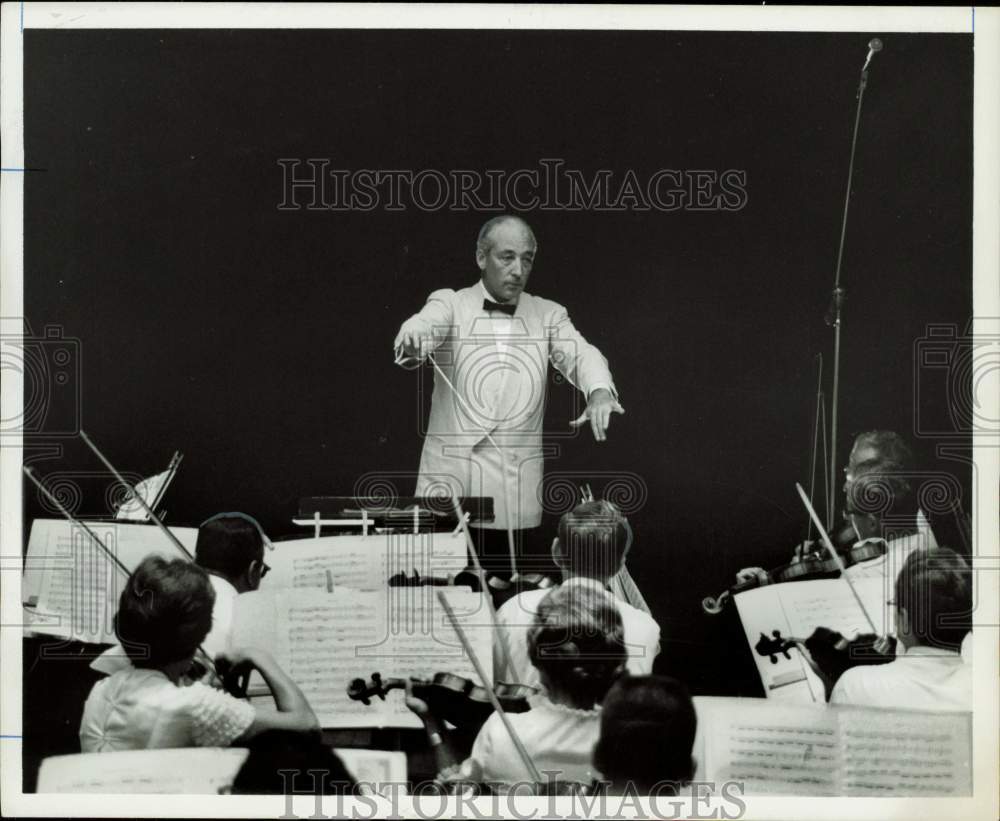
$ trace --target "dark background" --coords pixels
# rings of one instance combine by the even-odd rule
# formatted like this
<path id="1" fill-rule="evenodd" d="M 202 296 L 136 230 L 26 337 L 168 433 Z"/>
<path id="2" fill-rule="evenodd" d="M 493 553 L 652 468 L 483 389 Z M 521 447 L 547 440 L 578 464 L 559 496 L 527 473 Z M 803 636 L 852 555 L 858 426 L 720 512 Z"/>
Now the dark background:
<path id="1" fill-rule="evenodd" d="M 428 31 L 25 31 L 26 166 L 25 219 L 25 312 L 34 334 L 53 324 L 79 343 L 79 405 L 54 387 L 50 415 L 26 451 L 41 475 L 100 473 L 100 465 L 78 440 L 46 436 L 83 426 L 119 468 L 146 475 L 162 470 L 176 448 L 186 457 L 166 500 L 170 522 L 193 524 L 222 509 L 250 511 L 276 536 L 287 534 L 300 496 L 351 493 L 366 472 L 417 470 L 420 447 L 418 377 L 392 366 L 391 343 L 397 329 L 433 289 L 473 284 L 475 233 L 491 212 L 282 212 L 281 158 L 324 158 L 339 169 L 538 169 L 541 158 L 560 158 L 587 177 L 608 168 L 618 184 L 630 168 L 643 181 L 659 169 L 745 170 L 749 200 L 740 212 L 527 212 L 541 245 L 529 291 L 565 303 L 578 328 L 608 356 L 627 415 L 615 418 L 608 443 L 596 446 L 589 434 L 552 440 L 561 450 L 546 468 L 587 476 L 598 493 L 616 473 L 638 474 L 649 495 L 632 518 L 638 541 L 631 567 L 664 631 L 662 669 L 681 674 L 697 692 L 731 693 L 755 686 L 740 683 L 730 655 L 747 653 L 731 622 L 702 614 L 699 600 L 726 587 L 739 566 L 784 562 L 807 521 L 792 484 L 808 481 L 816 385 L 815 354 L 823 353 L 830 376 L 833 334 L 823 320 L 833 282 L 858 77 L 871 34 Z M 838 465 L 843 465 L 854 433 L 877 427 L 903 432 L 928 461 L 945 438 L 915 438 L 915 411 L 948 425 L 949 389 L 940 372 L 915 371 L 916 346 L 931 323 L 953 324 L 962 333 L 971 317 L 972 41 L 969 35 L 894 35 L 874 62 L 863 110 L 843 268 L 845 288 Z M 565 385 L 550 392 L 547 428 L 563 434 L 578 399 Z M 80 515 L 107 513 L 99 485 L 81 482 Z M 969 489 L 969 470 L 961 460 L 938 463 Z M 27 493 L 28 518 L 43 512 L 34 493 Z M 59 458 L 37 447 L 61 443 Z"/>

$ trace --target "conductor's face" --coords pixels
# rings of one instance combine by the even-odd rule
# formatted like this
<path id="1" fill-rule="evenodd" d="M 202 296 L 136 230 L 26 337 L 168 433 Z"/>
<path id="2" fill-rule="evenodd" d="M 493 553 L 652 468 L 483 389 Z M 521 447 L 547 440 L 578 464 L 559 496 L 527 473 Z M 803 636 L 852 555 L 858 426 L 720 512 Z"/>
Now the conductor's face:
<path id="1" fill-rule="evenodd" d="M 532 268 L 535 252 L 535 241 L 529 230 L 521 223 L 511 220 L 494 226 L 487 237 L 489 244 L 487 250 L 477 249 L 476 260 L 481 271 L 484 285 L 492 297 L 499 303 L 516 303 L 521 292 L 525 286 Z"/>

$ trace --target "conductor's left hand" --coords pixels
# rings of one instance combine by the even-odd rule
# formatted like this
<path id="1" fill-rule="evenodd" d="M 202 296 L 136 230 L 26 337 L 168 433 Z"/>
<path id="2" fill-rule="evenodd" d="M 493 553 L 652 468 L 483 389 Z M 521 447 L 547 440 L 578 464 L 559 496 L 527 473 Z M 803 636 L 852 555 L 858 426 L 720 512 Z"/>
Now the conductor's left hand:
<path id="1" fill-rule="evenodd" d="M 571 427 L 579 428 L 589 420 L 595 440 L 599 442 L 606 441 L 606 435 L 612 413 L 625 414 L 624 409 L 607 389 L 599 388 L 591 393 L 584 413 L 577 419 L 570 422 Z"/>

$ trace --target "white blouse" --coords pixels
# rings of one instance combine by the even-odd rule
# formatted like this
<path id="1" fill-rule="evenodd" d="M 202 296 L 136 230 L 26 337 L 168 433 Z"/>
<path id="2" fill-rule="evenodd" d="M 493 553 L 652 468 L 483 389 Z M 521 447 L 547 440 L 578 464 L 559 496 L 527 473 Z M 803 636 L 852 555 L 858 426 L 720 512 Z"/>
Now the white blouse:
<path id="1" fill-rule="evenodd" d="M 249 728 L 256 715 L 252 705 L 199 682 L 179 687 L 159 670 L 130 668 L 115 673 L 95 684 L 85 704 L 80 729 L 81 749 L 85 752 L 200 746 L 228 746 Z"/>
<path id="2" fill-rule="evenodd" d="M 599 736 L 600 709 L 582 710 L 553 703 L 543 695 L 529 697 L 530 710 L 507 716 L 543 778 L 587 783 L 602 777 L 591 763 L 592 753 Z M 520 757 L 498 714 L 494 712 L 484 724 L 474 743 L 470 758 L 481 771 L 483 782 L 510 786 L 519 782 L 532 782 L 532 778 Z"/>

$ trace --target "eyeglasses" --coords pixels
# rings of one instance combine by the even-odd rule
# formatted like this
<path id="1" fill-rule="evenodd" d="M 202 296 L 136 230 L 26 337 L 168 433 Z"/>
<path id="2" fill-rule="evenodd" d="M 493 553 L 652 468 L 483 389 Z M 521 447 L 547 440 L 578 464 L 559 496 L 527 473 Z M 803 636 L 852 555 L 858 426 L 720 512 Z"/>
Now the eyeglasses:
<path id="1" fill-rule="evenodd" d="M 263 579 L 271 569 L 269 565 L 264 562 L 261 562 L 261 567 L 260 578 Z"/>

